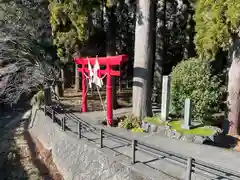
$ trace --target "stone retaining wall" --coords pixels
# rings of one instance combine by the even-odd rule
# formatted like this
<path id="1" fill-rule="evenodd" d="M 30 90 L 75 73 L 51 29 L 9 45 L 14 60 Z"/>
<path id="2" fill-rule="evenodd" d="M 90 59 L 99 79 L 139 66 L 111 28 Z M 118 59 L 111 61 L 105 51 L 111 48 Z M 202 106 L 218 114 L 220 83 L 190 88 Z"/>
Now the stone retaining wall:
<path id="1" fill-rule="evenodd" d="M 164 176 L 160 177 L 159 174 L 150 169 L 143 168 L 140 163 L 137 165 L 131 166 L 130 159 L 125 156 L 119 155 L 115 155 L 114 151 L 105 148 L 101 149 L 94 144 L 84 139 L 79 139 L 74 135 L 69 132 L 63 132 L 58 125 L 53 123 L 49 117 L 45 116 L 43 112 L 33 107 L 31 122 L 29 126 L 29 131 L 31 135 L 37 137 L 41 142 L 45 148 L 51 150 L 54 163 L 55 163 L 58 169 L 63 176 L 65 180 L 93 180 L 97 179 L 102 180 L 122 179 L 127 180 L 137 180 L 160 179 L 162 180 L 170 178 Z"/>

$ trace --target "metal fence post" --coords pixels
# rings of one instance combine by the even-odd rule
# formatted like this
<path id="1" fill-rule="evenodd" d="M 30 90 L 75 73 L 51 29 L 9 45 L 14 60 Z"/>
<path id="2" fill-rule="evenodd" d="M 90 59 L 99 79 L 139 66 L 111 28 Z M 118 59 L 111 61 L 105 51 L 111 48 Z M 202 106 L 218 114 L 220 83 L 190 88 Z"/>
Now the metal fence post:
<path id="1" fill-rule="evenodd" d="M 100 148 L 103 148 L 103 129 L 100 129 Z"/>
<path id="2" fill-rule="evenodd" d="M 81 140 L 82 135 L 81 132 L 82 126 L 82 124 L 79 120 L 78 122 L 78 136 Z"/>
<path id="3" fill-rule="evenodd" d="M 62 122 L 61 123 L 63 132 L 64 130 L 65 132 L 65 127 L 66 121 L 65 117 L 62 117 Z"/>
<path id="4" fill-rule="evenodd" d="M 135 154 L 136 150 L 136 146 L 137 142 L 136 140 L 132 140 L 132 164 L 135 164 L 136 160 L 136 152 Z"/>
<path id="5" fill-rule="evenodd" d="M 55 112 L 53 108 L 52 111 L 52 121 L 55 122 Z"/>
<path id="6" fill-rule="evenodd" d="M 190 156 L 187 160 L 187 167 L 186 176 L 186 180 L 191 180 L 192 166 L 192 159 Z"/>

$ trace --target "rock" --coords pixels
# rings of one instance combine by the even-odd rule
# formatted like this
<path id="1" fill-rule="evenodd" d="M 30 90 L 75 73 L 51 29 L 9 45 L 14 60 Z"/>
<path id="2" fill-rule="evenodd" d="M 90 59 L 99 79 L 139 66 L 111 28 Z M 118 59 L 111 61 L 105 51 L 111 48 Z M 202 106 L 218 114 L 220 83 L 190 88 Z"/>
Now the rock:
<path id="1" fill-rule="evenodd" d="M 214 134 L 210 136 L 207 136 L 207 140 L 214 142 L 214 139 L 216 135 Z"/>
<path id="2" fill-rule="evenodd" d="M 194 142 L 195 136 L 191 134 L 186 134 L 182 136 L 181 140 L 189 142 Z"/>
<path id="3" fill-rule="evenodd" d="M 168 126 L 167 125 L 166 130 L 165 136 L 171 139 L 173 135 L 173 133 L 170 127 Z"/>
<path id="4" fill-rule="evenodd" d="M 163 137 L 165 136 L 165 131 L 166 131 L 164 126 L 157 126 L 157 132 L 156 130 L 155 134 Z"/>
<path id="5" fill-rule="evenodd" d="M 200 144 L 204 144 L 202 143 L 204 142 L 206 138 L 202 136 L 195 136 L 194 139 L 194 143 Z"/>
<path id="6" fill-rule="evenodd" d="M 159 126 L 158 125 L 156 134 L 160 136 L 165 136 L 166 131 L 166 127 L 164 126 Z"/>
<path id="7" fill-rule="evenodd" d="M 151 124 L 150 127 L 150 132 L 157 132 L 158 128 L 158 126 L 153 124 Z"/>
<path id="8" fill-rule="evenodd" d="M 223 130 L 217 127 L 213 126 L 208 126 L 208 128 L 210 128 L 214 130 L 215 131 L 214 134 L 219 134 L 223 133 Z"/>
<path id="9" fill-rule="evenodd" d="M 144 130 L 146 132 L 150 132 L 150 124 L 145 122 L 143 122 L 141 126 Z"/>
<path id="10" fill-rule="evenodd" d="M 173 137 L 172 138 L 179 140 L 180 140 L 183 135 L 183 134 L 178 132 L 174 130 L 173 133 Z"/>
<path id="11" fill-rule="evenodd" d="M 223 133 L 223 130 L 217 127 L 211 126 L 207 127 L 210 128 L 214 130 L 215 131 L 214 134 L 213 134 L 209 136 L 207 136 L 207 139 L 213 142 L 214 142 L 215 137 Z"/>

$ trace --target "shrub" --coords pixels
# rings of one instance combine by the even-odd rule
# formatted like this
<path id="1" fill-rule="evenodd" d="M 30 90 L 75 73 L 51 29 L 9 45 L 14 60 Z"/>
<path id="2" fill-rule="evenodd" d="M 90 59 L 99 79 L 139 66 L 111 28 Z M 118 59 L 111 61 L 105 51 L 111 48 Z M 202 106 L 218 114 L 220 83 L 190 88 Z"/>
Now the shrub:
<path id="1" fill-rule="evenodd" d="M 125 117 L 124 116 L 123 120 L 120 121 L 118 125 L 118 127 L 124 128 L 128 129 L 139 128 L 141 127 L 141 123 L 140 119 L 132 115 L 129 115 Z"/>
<path id="2" fill-rule="evenodd" d="M 192 110 L 192 114 L 196 121 L 200 121 L 208 119 L 212 113 L 219 111 L 222 103 L 222 97 L 224 94 L 226 88 L 222 84 L 218 76 L 211 74 L 211 67 L 209 62 L 204 60 L 196 59 L 192 59 L 185 61 L 183 61 L 176 66 L 173 70 L 171 76 L 171 101 L 173 110 L 179 115 L 182 110 L 183 110 L 184 106 L 184 102 L 186 98 L 190 98 L 192 100 L 193 104 Z"/>

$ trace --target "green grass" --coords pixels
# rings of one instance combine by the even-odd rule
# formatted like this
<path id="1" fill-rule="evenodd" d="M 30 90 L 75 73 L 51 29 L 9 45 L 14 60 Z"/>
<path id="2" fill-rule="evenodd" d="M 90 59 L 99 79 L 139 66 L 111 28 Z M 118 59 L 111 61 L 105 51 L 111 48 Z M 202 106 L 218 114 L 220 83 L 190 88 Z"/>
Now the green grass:
<path id="1" fill-rule="evenodd" d="M 133 132 L 144 132 L 144 129 L 142 128 L 134 128 L 130 130 Z"/>
<path id="2" fill-rule="evenodd" d="M 160 117 L 154 116 L 152 117 L 146 117 L 144 120 L 144 122 L 150 123 L 155 125 L 159 126 L 163 125 L 162 126 L 166 124 L 166 123 L 161 121 L 159 118 Z"/>
<path id="3" fill-rule="evenodd" d="M 210 128 L 204 127 L 205 126 L 201 127 L 193 128 L 189 130 L 186 130 L 181 127 L 182 123 L 183 125 L 183 120 L 179 120 L 175 121 L 172 121 L 167 124 L 172 128 L 172 129 L 177 131 L 178 132 L 184 134 L 189 134 L 203 136 L 208 136 L 214 134 L 214 130 Z"/>
<path id="4" fill-rule="evenodd" d="M 168 122 L 163 122 L 158 118 L 160 117 L 146 117 L 144 121 L 158 126 L 169 125 L 173 131 L 174 130 L 175 130 L 180 133 L 185 134 L 189 134 L 203 136 L 208 136 L 214 134 L 214 130 L 203 126 L 204 127 L 191 128 L 193 129 L 187 130 L 183 129 L 181 126 L 183 122 L 183 120 L 176 120 Z"/>

